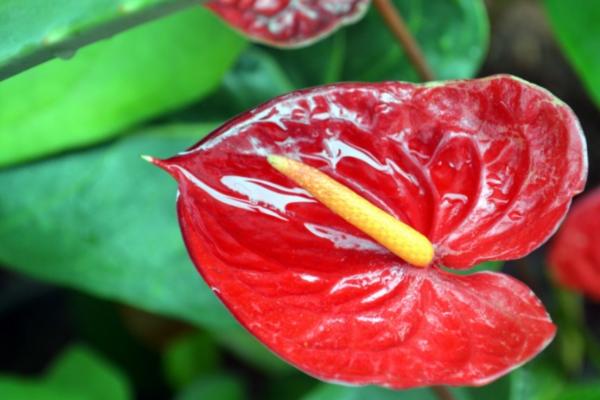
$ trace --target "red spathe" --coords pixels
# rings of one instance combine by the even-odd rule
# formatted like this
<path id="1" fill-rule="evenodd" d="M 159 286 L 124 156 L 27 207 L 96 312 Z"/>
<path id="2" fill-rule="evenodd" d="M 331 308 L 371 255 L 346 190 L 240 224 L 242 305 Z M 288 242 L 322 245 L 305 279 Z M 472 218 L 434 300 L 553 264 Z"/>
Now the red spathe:
<path id="1" fill-rule="evenodd" d="M 275 46 L 286 47 L 295 47 L 307 45 L 331 33 L 340 26 L 355 22 L 363 16 L 368 8 L 370 0 L 209 0 L 206 5 L 229 24 L 254 40 Z"/>
<path id="2" fill-rule="evenodd" d="M 576 203 L 560 230 L 551 244 L 549 255 L 549 263 L 552 267 L 555 278 L 562 284 L 575 290 L 579 291 L 596 300 L 600 300 L 600 188 L 597 188 L 586 194 Z"/>
<path id="3" fill-rule="evenodd" d="M 524 284 L 504 274 L 486 273 L 459 276 L 439 270 L 440 265 L 463 270 L 483 261 L 520 258 L 542 244 L 554 231 L 568 209 L 572 197 L 583 189 L 586 175 L 585 143 L 575 116 L 568 107 L 538 87 L 507 75 L 483 79 L 419 85 L 394 82 L 375 84 L 337 84 L 295 92 L 276 99 L 230 121 L 182 155 L 160 162 L 179 181 L 178 211 L 182 230 L 190 255 L 207 282 L 241 323 L 274 352 L 309 374 L 325 380 L 403 388 L 441 384 L 476 385 L 487 383 L 532 358 L 550 342 L 556 330 L 539 299 Z M 426 269 L 411 267 L 343 220 L 267 164 L 267 154 L 281 155 L 311 164 L 429 237 L 437 250 L 433 266 Z"/>

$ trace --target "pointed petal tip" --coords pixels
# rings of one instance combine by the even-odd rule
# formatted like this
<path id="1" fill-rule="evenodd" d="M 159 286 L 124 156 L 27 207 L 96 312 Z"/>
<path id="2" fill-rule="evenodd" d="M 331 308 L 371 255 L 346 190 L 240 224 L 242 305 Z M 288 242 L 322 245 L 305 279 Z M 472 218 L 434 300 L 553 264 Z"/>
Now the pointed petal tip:
<path id="1" fill-rule="evenodd" d="M 155 158 L 151 156 L 147 155 L 140 155 L 141 158 L 146 161 L 150 163 L 155 163 Z"/>
<path id="2" fill-rule="evenodd" d="M 159 159 L 152 156 L 146 155 L 140 155 L 141 158 L 146 161 L 157 166 L 158 167 L 170 173 L 171 171 L 170 165 L 164 160 Z"/>

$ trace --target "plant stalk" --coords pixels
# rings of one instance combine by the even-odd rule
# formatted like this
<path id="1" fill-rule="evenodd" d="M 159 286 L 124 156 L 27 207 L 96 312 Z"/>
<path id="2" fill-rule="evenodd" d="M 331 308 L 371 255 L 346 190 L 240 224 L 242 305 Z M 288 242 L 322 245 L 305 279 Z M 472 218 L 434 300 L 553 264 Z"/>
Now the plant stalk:
<path id="1" fill-rule="evenodd" d="M 432 386 L 431 389 L 440 400 L 456 400 L 454 396 L 447 387 L 443 386 Z"/>
<path id="2" fill-rule="evenodd" d="M 7 79 L 12 76 L 64 54 L 71 56 L 82 47 L 113 36 L 121 32 L 147 22 L 167 16 L 181 10 L 204 3 L 209 0 L 174 0 L 167 2 L 163 2 L 152 5 L 131 13 L 123 13 L 117 18 L 102 22 L 82 33 L 72 34 L 57 43 L 47 44 L 31 51 L 27 51 L 4 64 L 0 64 L 0 81 Z"/>
<path id="3" fill-rule="evenodd" d="M 377 9 L 389 29 L 404 49 L 411 63 L 420 77 L 424 81 L 430 81 L 436 79 L 426 60 L 420 47 L 408 28 L 403 18 L 391 0 L 373 0 L 374 5 Z"/>

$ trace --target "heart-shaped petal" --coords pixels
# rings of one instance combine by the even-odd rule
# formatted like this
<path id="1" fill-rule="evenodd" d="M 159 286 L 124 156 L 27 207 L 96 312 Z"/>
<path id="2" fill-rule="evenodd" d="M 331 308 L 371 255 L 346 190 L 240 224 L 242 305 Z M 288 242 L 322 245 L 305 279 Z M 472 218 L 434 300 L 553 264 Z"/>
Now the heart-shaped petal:
<path id="1" fill-rule="evenodd" d="M 570 110 L 544 90 L 507 75 L 478 80 L 419 85 L 391 82 L 379 84 L 338 84 L 296 92 L 274 100 L 232 120 L 185 153 L 158 163 L 179 181 L 178 212 L 187 248 L 203 277 L 240 321 L 271 349 L 296 366 L 322 379 L 360 384 L 372 383 L 399 388 L 437 384 L 474 385 L 486 383 L 534 356 L 553 338 L 554 328 L 539 300 L 522 283 L 501 274 L 475 274 L 464 278 L 441 271 L 436 265 L 425 270 L 410 266 L 331 211 L 295 183 L 271 167 L 265 157 L 270 154 L 284 155 L 317 168 L 429 237 L 436 247 L 434 263 L 462 269 L 484 260 L 522 257 L 547 239 L 565 214 L 572 198 L 584 186 L 586 171 L 585 144 L 576 119 Z"/>
<path id="2" fill-rule="evenodd" d="M 352 23 L 360 19 L 368 9 L 370 0 L 209 0 L 205 5 L 231 25 L 256 41 L 280 47 L 297 47 L 307 45 L 331 33 L 340 26 Z"/>
<path id="3" fill-rule="evenodd" d="M 600 242 L 600 188 L 596 188 L 576 202 L 554 240 L 552 241 L 548 259 L 556 278 L 561 284 L 581 292 L 595 299 L 600 301 L 600 246 L 597 246 Z"/>
<path id="4" fill-rule="evenodd" d="M 467 268 L 484 261 L 520 258 L 542 244 L 554 231 L 566 212 L 573 196 L 582 190 L 587 172 L 584 140 L 576 118 L 569 108 L 544 90 L 509 76 L 498 76 L 486 79 L 420 86 L 402 83 L 364 84 L 338 84 L 297 92 L 274 100 L 235 119 L 218 130 L 186 154 L 170 160 L 194 176 L 216 196 L 225 196 L 236 202 L 222 209 L 223 201 L 216 202 L 212 212 L 230 215 L 220 217 L 220 226 L 231 231 L 236 239 L 258 253 L 267 253 L 275 261 L 302 268 L 306 265 L 337 265 L 340 259 L 351 257 L 357 260 L 390 259 L 390 254 L 363 234 L 343 221 L 267 164 L 267 154 L 285 155 L 315 166 L 429 237 L 435 245 L 437 262 L 452 268 Z M 265 234 L 256 235 L 256 226 L 260 226 Z M 324 258 L 316 249 L 328 253 Z"/>
<path id="5" fill-rule="evenodd" d="M 483 385 L 521 365 L 543 350 L 554 336 L 556 329 L 539 300 L 524 284 L 504 274 L 492 273 L 478 273 L 467 276 L 458 276 L 441 271 L 436 268 L 420 269 L 395 261 L 350 264 L 341 260 L 336 272 L 324 273 L 316 266 L 308 266 L 303 270 L 278 265 L 275 269 L 269 260 L 260 258 L 228 236 L 227 258 L 217 252 L 198 226 L 199 204 L 188 190 L 196 191 L 184 183 L 178 207 L 181 225 L 191 256 L 207 283 L 242 324 L 263 343 L 285 360 L 311 375 L 327 381 L 351 383 L 356 385 L 375 384 L 398 389 L 434 385 Z M 229 235 L 223 230 L 220 238 Z"/>

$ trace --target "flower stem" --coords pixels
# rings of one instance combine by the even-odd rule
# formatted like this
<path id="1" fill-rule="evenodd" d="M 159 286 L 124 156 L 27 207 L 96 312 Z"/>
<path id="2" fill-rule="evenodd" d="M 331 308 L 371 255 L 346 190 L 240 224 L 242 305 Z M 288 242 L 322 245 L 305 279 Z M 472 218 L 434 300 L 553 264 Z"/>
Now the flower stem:
<path id="1" fill-rule="evenodd" d="M 389 29 L 404 49 L 410 61 L 418 74 L 423 81 L 430 81 L 435 79 L 434 75 L 425 58 L 421 49 L 408 28 L 403 18 L 400 14 L 398 9 L 394 5 L 391 0 L 373 0 L 375 6 L 379 12 Z"/>
<path id="2" fill-rule="evenodd" d="M 454 396 L 447 387 L 443 386 L 432 386 L 431 389 L 440 400 L 456 400 Z"/>
<path id="3" fill-rule="evenodd" d="M 48 43 L 37 46 L 1 63 L 0 68 L 0 82 L 10 77 L 56 57 L 61 54 L 71 56 L 82 47 L 112 36 L 135 26 L 170 15 L 178 11 L 196 6 L 208 0 L 171 0 L 173 1 L 151 2 L 132 2 L 136 4 L 144 4 L 134 11 L 125 12 L 115 6 L 111 12 L 107 11 L 106 16 L 93 23 L 88 23 L 89 27 L 81 31 L 65 24 L 65 31 L 71 33 L 55 43 Z"/>

